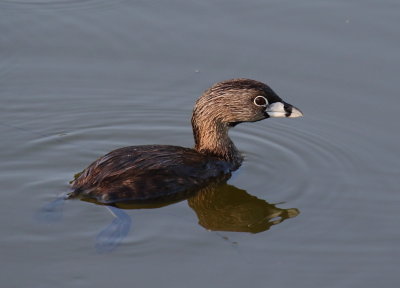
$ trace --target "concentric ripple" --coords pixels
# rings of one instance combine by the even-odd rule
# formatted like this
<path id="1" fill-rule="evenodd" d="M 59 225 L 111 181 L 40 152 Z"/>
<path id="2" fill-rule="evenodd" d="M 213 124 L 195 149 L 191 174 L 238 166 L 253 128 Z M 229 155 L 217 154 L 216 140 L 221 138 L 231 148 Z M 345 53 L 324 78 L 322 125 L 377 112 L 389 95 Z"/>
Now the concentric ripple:
<path id="1" fill-rule="evenodd" d="M 329 197 L 336 197 L 329 191 L 339 191 L 348 180 L 345 176 L 361 165 L 352 152 L 337 141 L 335 135 L 325 131 L 335 131 L 335 127 L 329 123 L 320 123 L 311 130 L 309 125 L 284 121 L 268 120 L 262 123 L 246 124 L 233 129 L 231 133 L 236 145 L 245 155 L 245 162 L 230 182 L 241 189 L 246 189 L 249 193 L 273 202 L 291 202 L 301 198 L 314 199 L 314 201 L 330 201 Z M 68 174 L 68 180 L 76 172 L 101 155 L 119 147 L 134 145 L 155 144 L 167 144 L 192 147 L 193 139 L 187 113 L 178 110 L 167 114 L 161 114 L 156 110 L 138 109 L 133 115 L 122 109 L 120 113 L 114 110 L 94 111 L 80 115 L 80 111 L 75 114 L 59 120 L 65 128 L 61 132 L 48 135 L 41 135 L 25 143 L 22 148 L 26 157 L 44 153 L 43 159 L 48 159 L 53 156 L 63 162 L 61 170 Z M 74 123 L 78 117 L 84 119 L 82 123 Z"/>
<path id="2" fill-rule="evenodd" d="M 322 123 L 318 118 L 318 125 L 311 125 L 286 121 L 278 121 L 263 123 L 266 127 L 260 123 L 247 125 L 247 127 L 241 127 L 236 133 L 232 133 L 237 140 L 237 145 L 245 154 L 247 159 L 243 167 L 245 175 L 240 175 L 234 184 L 238 181 L 245 183 L 248 177 L 250 193 L 255 193 L 261 197 L 266 197 L 270 195 L 279 201 L 289 202 L 297 201 L 301 198 L 320 202 L 329 201 L 338 194 L 329 192 L 339 192 L 348 180 L 346 176 L 360 165 L 359 161 L 350 150 L 337 140 L 335 133 L 344 131 L 342 128 L 339 132 L 333 123 Z M 307 122 L 313 121 L 312 117 Z"/>
<path id="3" fill-rule="evenodd" d="M 327 208 L 338 197 L 347 180 L 346 174 L 351 173 L 359 163 L 349 150 L 336 140 L 337 127 L 329 122 L 312 125 L 313 120 L 311 116 L 307 121 L 300 122 L 267 120 L 263 122 L 242 125 L 232 130 L 231 135 L 238 148 L 245 154 L 246 159 L 243 165 L 229 183 L 250 194 L 273 204 L 284 202 L 287 208 L 298 208 L 302 211 L 300 206 L 322 205 Z M 79 172 L 98 157 L 112 150 L 123 146 L 149 144 L 168 144 L 192 147 L 193 141 L 188 113 L 180 110 L 170 111 L 166 113 L 144 107 L 136 107 L 135 113 L 130 113 L 130 107 L 123 105 L 100 111 L 84 109 L 87 113 L 78 110 L 67 115 L 52 124 L 57 127 L 64 127 L 62 132 L 39 135 L 24 144 L 21 148 L 24 154 L 24 168 L 28 176 L 33 168 L 39 170 L 35 175 L 40 177 L 40 181 L 31 180 L 26 183 L 39 191 L 47 191 L 41 197 L 44 202 L 50 201 L 64 189 L 75 173 Z M 183 202 L 181 206 L 160 210 L 139 213 L 150 213 L 150 219 L 159 218 L 158 214 L 168 213 L 165 221 L 175 221 L 175 215 L 185 218 L 188 213 L 187 207 Z M 152 227 L 148 227 L 143 237 L 154 237 L 154 233 L 159 234 Z M 192 229 L 193 221 L 188 221 L 184 229 Z M 99 224 L 104 221 L 99 218 Z M 82 119 L 80 123 L 75 120 Z"/>

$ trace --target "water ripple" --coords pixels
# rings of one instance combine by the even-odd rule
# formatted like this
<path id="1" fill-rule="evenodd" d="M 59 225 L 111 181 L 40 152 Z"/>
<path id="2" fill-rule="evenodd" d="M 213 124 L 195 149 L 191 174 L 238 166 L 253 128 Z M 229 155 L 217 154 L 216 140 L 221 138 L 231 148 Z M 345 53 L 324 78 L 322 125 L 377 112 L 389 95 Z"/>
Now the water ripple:
<path id="1" fill-rule="evenodd" d="M 232 130 L 232 137 L 240 150 L 245 154 L 246 161 L 239 171 L 239 175 L 232 180 L 233 184 L 245 189 L 252 193 L 258 193 L 261 198 L 267 195 L 279 195 L 278 200 L 288 202 L 303 198 L 327 201 L 336 193 L 327 193 L 331 191 L 338 191 L 347 180 L 346 175 L 362 165 L 352 152 L 332 134 L 326 133 L 335 129 L 330 123 L 324 123 L 310 130 L 309 125 L 297 125 L 284 121 L 276 122 L 247 124 Z M 73 158 L 67 156 L 63 151 L 69 151 L 75 154 L 82 163 L 92 160 L 112 149 L 124 146 L 148 144 L 168 144 L 192 147 L 193 143 L 190 126 L 183 112 L 178 110 L 167 114 L 162 114 L 158 111 L 146 109 L 137 109 L 134 114 L 126 113 L 125 108 L 121 107 L 120 114 L 116 110 L 88 111 L 81 116 L 82 111 L 76 111 L 72 114 L 66 115 L 52 125 L 64 127 L 56 133 L 41 134 L 26 143 L 21 147 L 25 155 L 33 155 L 39 153 L 50 154 L 42 157 L 48 158 L 57 153 L 69 164 L 66 169 L 71 169 Z M 76 123 L 77 118 L 85 119 L 80 122 Z M 78 171 L 70 170 L 71 174 Z"/>
<path id="2" fill-rule="evenodd" d="M 244 176 L 259 180 L 248 186 L 252 189 L 260 190 L 260 183 L 265 183 L 265 191 L 257 192 L 263 194 L 279 194 L 276 198 L 286 202 L 297 201 L 301 199 L 312 199 L 320 204 L 332 201 L 332 197 L 338 197 L 343 187 L 348 180 L 346 176 L 360 166 L 360 159 L 356 158 L 352 152 L 332 134 L 325 132 L 335 130 L 333 123 L 322 123 L 319 119 L 319 125 L 313 126 L 311 131 L 309 125 L 293 124 L 285 121 L 270 123 L 266 128 L 257 123 L 240 128 L 233 136 L 239 139 L 238 146 L 244 150 L 247 160 L 243 168 L 248 172 Z"/>
<path id="3" fill-rule="evenodd" d="M 335 133 L 338 129 L 332 123 L 319 121 L 319 125 L 309 125 L 314 119 L 296 122 L 289 121 L 267 121 L 260 123 L 242 125 L 232 130 L 232 137 L 240 150 L 245 154 L 246 160 L 230 183 L 261 199 L 274 203 L 286 203 L 291 207 L 297 207 L 301 210 L 305 207 L 311 208 L 315 206 L 325 207 L 345 201 L 345 188 L 350 180 L 346 175 L 352 175 L 354 171 L 361 163 Z M 176 110 L 166 114 L 156 110 L 136 107 L 135 114 L 127 113 L 130 108 L 121 106 L 111 110 L 91 111 L 86 110 L 84 114 L 79 110 L 67 115 L 52 124 L 56 127 L 69 127 L 64 132 L 41 135 L 25 143 L 21 148 L 28 165 L 23 166 L 28 170 L 36 167 L 43 171 L 43 180 L 53 183 L 52 177 L 62 178 L 64 174 L 65 181 L 59 181 L 61 190 L 74 174 L 101 155 L 121 146 L 149 144 L 168 144 L 192 147 L 193 143 L 191 130 L 186 112 Z M 50 200 L 52 191 L 47 190 L 46 183 L 40 183 Z M 52 190 L 58 191 L 53 185 Z M 80 123 L 75 120 L 82 119 Z"/>

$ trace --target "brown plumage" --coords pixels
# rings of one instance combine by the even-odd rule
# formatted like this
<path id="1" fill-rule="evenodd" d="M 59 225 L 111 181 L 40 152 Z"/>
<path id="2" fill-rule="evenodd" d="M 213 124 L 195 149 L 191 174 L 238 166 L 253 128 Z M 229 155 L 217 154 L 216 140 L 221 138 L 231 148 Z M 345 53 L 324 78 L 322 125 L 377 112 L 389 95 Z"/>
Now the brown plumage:
<path id="1" fill-rule="evenodd" d="M 69 193 L 69 197 L 79 197 L 93 199 L 101 203 L 112 203 L 126 201 L 147 201 L 198 189 L 206 185 L 214 179 L 229 176 L 231 172 L 239 168 L 243 159 L 236 147 L 228 136 L 228 130 L 239 123 L 244 122 L 253 122 L 272 117 L 297 117 L 302 115 L 298 109 L 284 102 L 273 90 L 263 83 L 248 79 L 233 79 L 227 81 L 219 82 L 204 92 L 195 105 L 192 117 L 192 124 L 195 142 L 194 149 L 165 145 L 154 145 L 134 146 L 117 149 L 98 159 L 82 172 L 72 183 L 73 192 Z"/>

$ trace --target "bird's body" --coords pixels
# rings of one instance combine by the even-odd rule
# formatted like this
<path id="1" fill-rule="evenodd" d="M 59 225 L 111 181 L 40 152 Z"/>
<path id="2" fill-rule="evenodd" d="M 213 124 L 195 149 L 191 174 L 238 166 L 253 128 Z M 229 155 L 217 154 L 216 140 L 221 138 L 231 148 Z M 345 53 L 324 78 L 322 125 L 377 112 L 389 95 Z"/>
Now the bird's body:
<path id="1" fill-rule="evenodd" d="M 79 196 L 83 198 L 91 198 L 101 203 L 111 203 L 123 201 L 136 201 L 143 202 L 181 193 L 202 187 L 212 180 L 228 174 L 233 170 L 230 164 L 215 157 L 202 154 L 193 149 L 176 146 L 164 145 L 145 145 L 125 147 L 112 151 L 94 162 L 81 173 L 72 183 L 73 192 L 69 196 Z"/>

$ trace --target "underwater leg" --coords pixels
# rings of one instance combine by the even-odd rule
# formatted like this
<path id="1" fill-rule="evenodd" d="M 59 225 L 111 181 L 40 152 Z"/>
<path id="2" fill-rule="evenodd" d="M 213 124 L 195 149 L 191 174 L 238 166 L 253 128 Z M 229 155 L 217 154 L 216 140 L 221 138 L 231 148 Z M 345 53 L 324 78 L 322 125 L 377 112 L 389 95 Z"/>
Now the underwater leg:
<path id="1" fill-rule="evenodd" d="M 104 253 L 112 251 L 118 247 L 121 243 L 123 239 L 127 236 L 130 230 L 132 220 L 130 216 L 123 211 L 123 210 L 113 206 L 105 206 L 111 213 L 115 218 L 110 224 L 99 233 L 96 237 L 96 242 L 95 246 L 96 250 L 100 253 Z"/>

